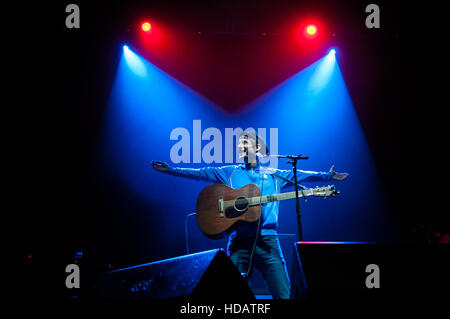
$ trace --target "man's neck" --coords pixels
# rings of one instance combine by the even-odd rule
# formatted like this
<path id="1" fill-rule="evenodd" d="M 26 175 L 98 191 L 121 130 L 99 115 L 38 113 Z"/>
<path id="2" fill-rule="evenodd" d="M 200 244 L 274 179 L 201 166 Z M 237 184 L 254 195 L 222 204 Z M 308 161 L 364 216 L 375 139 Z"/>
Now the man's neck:
<path id="1" fill-rule="evenodd" d="M 256 167 L 259 166 L 259 159 L 256 157 L 253 162 L 249 162 L 248 159 L 248 158 L 247 156 L 244 160 L 245 164 L 245 166 L 247 169 L 251 169 Z"/>

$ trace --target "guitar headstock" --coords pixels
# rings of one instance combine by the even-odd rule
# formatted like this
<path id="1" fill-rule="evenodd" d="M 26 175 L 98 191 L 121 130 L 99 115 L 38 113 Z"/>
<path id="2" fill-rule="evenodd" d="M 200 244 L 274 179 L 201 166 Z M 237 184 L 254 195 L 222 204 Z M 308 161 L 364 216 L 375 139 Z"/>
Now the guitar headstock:
<path id="1" fill-rule="evenodd" d="M 340 192 L 336 189 L 334 185 L 330 185 L 323 187 L 319 187 L 311 188 L 312 194 L 312 195 L 317 196 L 324 197 L 328 197 L 337 196 Z"/>

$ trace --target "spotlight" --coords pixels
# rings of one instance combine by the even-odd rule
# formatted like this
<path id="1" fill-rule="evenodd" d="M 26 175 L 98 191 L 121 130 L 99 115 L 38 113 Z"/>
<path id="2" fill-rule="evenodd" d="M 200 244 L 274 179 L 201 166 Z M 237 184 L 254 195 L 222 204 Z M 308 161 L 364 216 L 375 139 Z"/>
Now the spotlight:
<path id="1" fill-rule="evenodd" d="M 336 50 L 335 49 L 331 49 L 329 52 L 330 55 L 335 55 L 336 54 Z"/>
<path id="2" fill-rule="evenodd" d="M 147 74 L 147 69 L 145 64 L 141 57 L 134 52 L 126 45 L 124 45 L 123 48 L 124 52 L 123 53 L 124 58 L 126 63 L 130 69 L 132 71 L 137 75 L 141 77 L 145 77 Z"/>
<path id="3" fill-rule="evenodd" d="M 324 32 L 322 23 L 318 19 L 314 18 L 308 18 L 308 19 L 301 21 L 298 25 L 296 29 L 296 35 L 299 41 L 307 41 L 302 44 L 309 46 L 314 45 L 318 45 Z"/>
<path id="4" fill-rule="evenodd" d="M 306 27 L 306 33 L 311 36 L 314 36 L 317 32 L 317 28 L 316 26 L 311 24 Z"/>
<path id="5" fill-rule="evenodd" d="M 144 22 L 141 26 L 142 30 L 145 32 L 149 32 L 151 29 L 151 24 L 148 22 Z"/>

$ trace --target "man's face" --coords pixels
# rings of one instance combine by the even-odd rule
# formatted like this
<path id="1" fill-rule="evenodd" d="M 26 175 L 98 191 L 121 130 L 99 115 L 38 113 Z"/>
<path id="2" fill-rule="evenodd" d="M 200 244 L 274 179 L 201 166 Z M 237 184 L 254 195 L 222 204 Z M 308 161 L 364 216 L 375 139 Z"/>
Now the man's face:
<path id="1" fill-rule="evenodd" d="M 256 158 L 256 154 L 260 147 L 256 147 L 256 144 L 254 140 L 249 138 L 245 136 L 241 136 L 239 139 L 238 149 L 239 153 L 239 158 L 243 158 L 247 157 L 252 158 Z"/>

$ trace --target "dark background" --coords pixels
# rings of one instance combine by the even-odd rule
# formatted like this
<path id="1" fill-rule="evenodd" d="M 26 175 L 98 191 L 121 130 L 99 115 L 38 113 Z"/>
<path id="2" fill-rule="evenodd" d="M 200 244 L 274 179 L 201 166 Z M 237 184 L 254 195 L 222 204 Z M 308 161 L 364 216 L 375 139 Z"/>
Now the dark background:
<path id="1" fill-rule="evenodd" d="M 186 54 L 185 59 L 195 64 L 178 64 L 181 53 L 153 56 L 161 68 L 183 80 L 230 112 L 236 112 L 239 106 L 317 59 L 319 49 L 300 55 L 296 70 L 288 70 L 288 62 L 278 61 L 255 82 L 231 95 L 220 91 L 206 79 L 212 74 L 226 74 L 231 64 L 235 71 L 248 66 L 234 82 L 230 80 L 232 72 L 222 78 L 220 85 L 231 84 L 238 88 L 259 72 L 251 56 L 266 41 L 258 34 L 244 39 L 232 34 L 201 36 L 197 32 L 239 32 L 283 34 L 305 12 L 319 12 L 328 29 L 324 47 L 334 42 L 340 50 L 339 63 L 351 97 L 365 134 L 389 201 L 391 212 L 401 226 L 397 239 L 408 242 L 423 242 L 425 237 L 410 230 L 429 223 L 439 232 L 446 231 L 445 210 L 438 202 L 448 195 L 440 183 L 446 181 L 447 169 L 441 153 L 445 145 L 445 127 L 437 123 L 446 100 L 438 100 L 438 75 L 445 57 L 438 49 L 438 5 L 414 5 L 408 2 L 376 2 L 381 8 L 381 29 L 368 29 L 364 26 L 366 1 L 318 1 L 208 1 L 102 1 L 98 2 L 78 1 L 81 11 L 81 28 L 77 30 L 65 28 L 65 1 L 59 4 L 26 6 L 5 11 L 11 13 L 8 29 L 11 41 L 4 43 L 8 58 L 4 60 L 7 80 L 5 100 L 5 172 L 7 188 L 3 226 L 8 258 L 21 268 L 33 263 L 44 275 L 39 278 L 53 289 L 57 285 L 52 270 L 67 263 L 74 251 L 82 251 L 97 270 L 105 270 L 110 263 L 116 268 L 160 259 L 171 254 L 156 245 L 143 258 L 139 245 L 141 238 L 130 230 L 136 221 L 126 219 L 126 210 L 141 209 L 143 204 L 135 201 L 132 193 L 113 176 L 108 180 L 101 179 L 93 164 L 101 122 L 124 40 L 134 43 L 136 21 L 148 13 L 171 30 Z M 247 40 L 250 49 L 242 54 L 242 62 L 233 55 L 233 45 Z M 210 46 L 217 56 L 202 56 L 195 60 L 195 46 Z M 203 69 L 196 67 L 220 60 Z M 179 243 L 175 249 L 182 250 L 184 243 Z M 194 68 L 200 71 L 195 74 L 190 71 Z"/>

